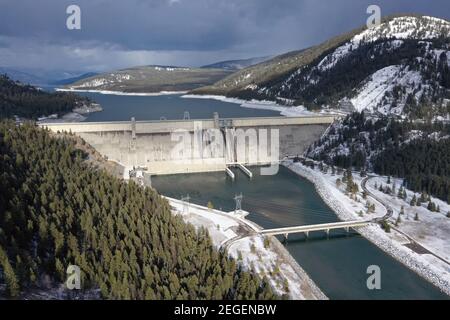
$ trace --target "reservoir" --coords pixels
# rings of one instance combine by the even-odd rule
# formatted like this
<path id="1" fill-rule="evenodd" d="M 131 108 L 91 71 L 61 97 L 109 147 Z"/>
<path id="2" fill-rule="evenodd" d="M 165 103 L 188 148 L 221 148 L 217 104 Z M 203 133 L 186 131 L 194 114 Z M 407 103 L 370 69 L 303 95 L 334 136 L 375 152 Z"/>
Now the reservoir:
<path id="1" fill-rule="evenodd" d="M 87 115 L 86 121 L 94 122 L 109 121 L 127 121 L 134 117 L 138 120 L 159 120 L 163 117 L 168 120 L 174 120 L 183 119 L 185 111 L 188 111 L 191 119 L 211 119 L 214 112 L 218 112 L 221 118 L 258 117 L 264 117 L 279 116 L 280 112 L 269 110 L 264 110 L 248 108 L 243 108 L 239 104 L 210 99 L 203 99 L 183 98 L 179 95 L 142 96 L 110 95 L 86 92 L 77 94 L 89 97 L 103 107 L 103 111 L 94 113 Z"/>
<path id="2" fill-rule="evenodd" d="M 291 254 L 312 279 L 330 299 L 448 299 L 448 297 L 437 288 L 355 232 L 348 234 L 343 231 L 332 231 L 327 239 L 325 232 L 312 232 L 307 240 L 303 234 L 290 234 L 286 247 Z M 313 184 L 282 166 L 276 176 L 260 176 L 258 167 L 252 167 L 253 177 L 252 181 L 240 171 L 234 170 L 237 179 L 233 181 L 223 172 L 158 176 L 152 177 L 152 185 L 162 194 L 179 199 L 189 193 L 192 202 L 205 206 L 210 200 L 215 208 L 230 211 L 234 210 L 235 204 L 233 199 L 235 195 L 243 193 L 242 209 L 250 212 L 247 218 L 265 228 L 270 228 L 332 222 L 339 220 L 332 210 L 327 206 L 316 192 Z M 381 270 L 381 290 L 368 290 L 366 283 L 368 276 L 366 268 L 371 265 L 378 265 Z"/>

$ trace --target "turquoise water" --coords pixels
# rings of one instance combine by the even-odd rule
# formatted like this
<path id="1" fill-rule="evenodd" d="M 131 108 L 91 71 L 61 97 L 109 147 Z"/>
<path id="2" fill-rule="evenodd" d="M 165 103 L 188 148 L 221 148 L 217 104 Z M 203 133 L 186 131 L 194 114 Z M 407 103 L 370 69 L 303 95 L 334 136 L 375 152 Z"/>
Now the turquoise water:
<path id="1" fill-rule="evenodd" d="M 309 239 L 305 239 L 304 235 L 290 234 L 286 248 L 330 299 L 444 299 L 449 298 L 438 289 L 364 238 L 356 233 L 347 234 L 343 231 L 333 231 L 328 238 L 321 232 L 310 233 Z M 266 228 L 311 224 L 338 221 L 337 216 L 322 200 L 310 182 L 282 167 L 276 176 L 260 176 L 258 168 L 251 168 L 255 176 L 251 181 L 239 171 L 235 171 L 237 176 L 234 182 L 227 177 L 224 172 L 160 176 L 152 177 L 152 185 L 161 193 L 176 198 L 189 194 L 193 202 L 204 205 L 210 200 L 215 207 L 230 211 L 234 209 L 234 196 L 242 192 L 244 197 L 242 207 L 251 213 L 247 218 Z M 366 284 L 368 276 L 366 272 L 369 265 L 378 265 L 381 269 L 381 290 L 368 290 Z"/>

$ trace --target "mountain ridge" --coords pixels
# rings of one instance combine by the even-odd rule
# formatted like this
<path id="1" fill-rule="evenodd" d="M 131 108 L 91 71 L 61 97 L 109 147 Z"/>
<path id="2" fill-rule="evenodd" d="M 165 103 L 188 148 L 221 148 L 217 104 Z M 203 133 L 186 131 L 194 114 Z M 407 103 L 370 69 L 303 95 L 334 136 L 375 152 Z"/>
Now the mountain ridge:
<path id="1" fill-rule="evenodd" d="M 262 57 L 256 57 L 244 59 L 227 60 L 214 63 L 203 66 L 200 67 L 202 68 L 216 68 L 234 71 L 243 69 L 250 66 L 263 62 L 272 58 L 274 57 L 272 56 L 266 56 Z"/>
<path id="2" fill-rule="evenodd" d="M 154 93 L 164 91 L 188 91 L 196 88 L 213 83 L 228 75 L 231 71 L 211 68 L 196 68 L 172 66 L 149 65 L 145 66 L 138 66 L 100 74 L 66 85 L 65 89 L 88 90 Z"/>
<path id="3" fill-rule="evenodd" d="M 448 103 L 450 84 L 448 66 L 450 62 L 450 23 L 446 20 L 429 16 L 413 15 L 397 15 L 384 18 L 379 26 L 369 29 L 364 26 L 338 36 L 316 46 L 282 55 L 262 63 L 239 71 L 210 86 L 193 90 L 193 94 L 215 94 L 244 99 L 274 100 L 282 103 L 286 101 L 296 105 L 304 105 L 309 109 L 317 109 L 330 106 L 336 108 L 343 102 L 360 111 L 364 109 L 376 113 L 418 117 L 446 115 L 449 111 Z"/>

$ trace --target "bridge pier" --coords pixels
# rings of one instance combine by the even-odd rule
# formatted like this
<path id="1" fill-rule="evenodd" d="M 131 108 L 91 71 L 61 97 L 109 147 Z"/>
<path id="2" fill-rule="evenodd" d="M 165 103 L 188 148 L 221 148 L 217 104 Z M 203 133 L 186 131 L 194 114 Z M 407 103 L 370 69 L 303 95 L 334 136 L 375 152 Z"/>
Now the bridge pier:
<path id="1" fill-rule="evenodd" d="M 309 231 L 306 231 L 305 234 L 306 238 L 309 238 Z"/>

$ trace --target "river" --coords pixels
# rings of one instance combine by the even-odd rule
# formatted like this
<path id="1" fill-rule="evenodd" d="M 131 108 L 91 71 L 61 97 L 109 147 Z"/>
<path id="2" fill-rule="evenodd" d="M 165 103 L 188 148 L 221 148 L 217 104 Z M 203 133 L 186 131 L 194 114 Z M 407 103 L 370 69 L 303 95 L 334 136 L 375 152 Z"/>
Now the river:
<path id="1" fill-rule="evenodd" d="M 328 239 L 324 232 L 311 232 L 308 240 L 302 235 L 291 234 L 286 245 L 289 252 L 330 299 L 444 299 L 449 298 L 437 288 L 355 232 L 348 234 L 343 231 L 332 231 Z M 260 176 L 258 168 L 251 168 L 255 176 L 251 180 L 239 171 L 235 171 L 237 180 L 233 181 L 222 172 L 179 175 L 158 176 L 152 177 L 152 185 L 163 194 L 179 199 L 188 193 L 194 203 L 206 205 L 210 200 L 216 208 L 228 211 L 235 210 L 233 197 L 237 194 L 243 193 L 243 209 L 251 212 L 247 218 L 266 228 L 322 223 L 338 221 L 337 216 L 323 201 L 317 193 L 312 183 L 281 166 L 279 173 L 274 176 Z M 381 270 L 381 290 L 368 290 L 366 283 L 368 276 L 366 268 L 371 265 L 378 265 Z"/>
<path id="2" fill-rule="evenodd" d="M 312 233 L 307 241 L 303 235 L 290 235 L 286 247 L 291 254 L 330 299 L 444 299 L 448 297 L 431 284 L 406 267 L 364 238 L 354 232 L 349 235 L 342 231 L 332 231 L 328 239 L 322 232 Z M 223 172 L 182 175 L 157 176 L 152 178 L 153 185 L 163 194 L 177 198 L 189 193 L 193 202 L 204 205 L 210 200 L 215 207 L 225 210 L 234 210 L 234 195 L 243 192 L 243 208 L 251 213 L 247 218 L 266 228 L 330 222 L 339 220 L 333 211 L 324 203 L 310 182 L 282 167 L 276 176 L 259 176 L 257 168 L 251 168 L 255 176 L 251 181 L 239 171 L 235 171 L 237 180 L 231 181 Z M 169 119 L 182 119 L 186 110 L 192 119 L 212 118 L 213 112 L 219 112 L 221 117 L 238 117 L 279 116 L 277 111 L 242 108 L 239 104 L 207 99 L 184 99 L 180 95 L 138 96 L 105 95 L 97 93 L 79 93 L 91 98 L 102 105 L 104 111 L 88 115 L 87 121 L 110 121 L 129 120 L 132 116 L 139 120 L 158 120 L 162 117 Z M 369 265 L 378 265 L 381 269 L 381 290 L 368 290 L 366 285 L 367 275 L 366 270 Z"/>

